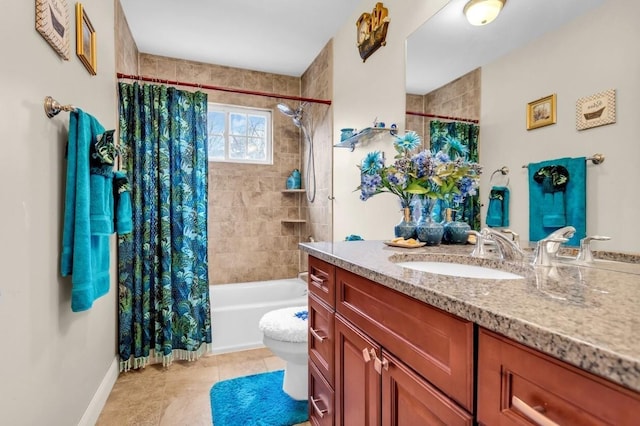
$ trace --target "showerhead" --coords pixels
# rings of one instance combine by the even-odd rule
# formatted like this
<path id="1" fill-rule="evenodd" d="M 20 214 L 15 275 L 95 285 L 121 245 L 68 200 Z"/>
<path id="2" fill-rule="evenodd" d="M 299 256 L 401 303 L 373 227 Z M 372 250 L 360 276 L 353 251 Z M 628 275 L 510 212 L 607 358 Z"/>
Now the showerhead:
<path id="1" fill-rule="evenodd" d="M 281 104 L 277 104 L 277 108 L 284 114 L 290 117 L 294 117 L 296 114 L 288 105 L 280 103 Z"/>
<path id="2" fill-rule="evenodd" d="M 302 125 L 303 107 L 304 109 L 305 104 L 300 104 L 298 108 L 294 111 L 287 105 L 282 103 L 278 103 L 277 107 L 280 112 L 292 118 L 295 125 L 300 128 Z"/>

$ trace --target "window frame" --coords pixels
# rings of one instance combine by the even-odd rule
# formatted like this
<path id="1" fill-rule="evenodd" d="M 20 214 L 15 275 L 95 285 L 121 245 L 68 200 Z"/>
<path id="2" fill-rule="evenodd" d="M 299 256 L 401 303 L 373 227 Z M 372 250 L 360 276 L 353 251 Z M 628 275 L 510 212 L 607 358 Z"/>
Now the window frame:
<path id="1" fill-rule="evenodd" d="M 222 136 L 224 140 L 224 158 L 210 156 L 209 146 L 207 152 L 209 162 L 249 164 L 264 165 L 273 165 L 274 142 L 273 137 L 273 110 L 265 108 L 260 108 L 243 106 L 212 102 L 208 102 L 207 119 L 210 111 L 221 112 L 225 114 L 225 123 L 224 132 Z M 266 158 L 263 160 L 254 160 L 247 158 L 243 158 L 239 159 L 230 157 L 230 145 L 231 141 L 230 130 L 231 126 L 230 117 L 232 113 L 257 116 L 265 118 L 265 132 Z M 209 130 L 207 127 L 207 133 L 209 136 Z"/>

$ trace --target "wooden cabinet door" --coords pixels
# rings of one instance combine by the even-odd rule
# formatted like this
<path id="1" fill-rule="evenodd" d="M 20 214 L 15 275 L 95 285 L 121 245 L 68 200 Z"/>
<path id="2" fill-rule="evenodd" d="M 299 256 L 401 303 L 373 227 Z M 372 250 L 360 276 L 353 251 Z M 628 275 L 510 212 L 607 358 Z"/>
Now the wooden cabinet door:
<path id="1" fill-rule="evenodd" d="M 473 422 L 473 417 L 399 360 L 383 349 L 382 354 L 382 426 L 391 426 L 442 425 L 459 426 L 471 426 Z"/>
<path id="2" fill-rule="evenodd" d="M 381 356 L 379 346 L 336 314 L 335 321 L 335 407 L 336 418 L 334 423 L 338 426 L 380 426 L 381 402 L 381 377 L 374 368 L 374 358 Z"/>

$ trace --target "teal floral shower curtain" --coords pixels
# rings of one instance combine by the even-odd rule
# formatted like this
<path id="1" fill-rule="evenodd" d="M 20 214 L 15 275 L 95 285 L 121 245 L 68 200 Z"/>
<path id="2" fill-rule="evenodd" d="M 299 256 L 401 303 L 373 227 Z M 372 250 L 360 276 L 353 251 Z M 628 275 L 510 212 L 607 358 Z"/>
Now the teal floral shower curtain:
<path id="1" fill-rule="evenodd" d="M 430 148 L 433 153 L 440 151 L 446 152 L 452 158 L 463 157 L 466 161 L 479 162 L 478 155 L 478 141 L 479 127 L 475 124 L 459 122 L 443 122 L 435 120 L 430 122 Z M 462 219 L 470 225 L 472 229 L 479 230 L 481 225 L 480 218 L 480 207 L 479 194 L 473 196 L 467 197 L 459 209 L 462 215 Z"/>
<path id="2" fill-rule="evenodd" d="M 201 92 L 192 93 L 165 86 L 119 83 L 119 122 L 122 168 L 127 172 L 131 187 L 134 232 L 118 239 L 119 313 L 119 341 L 120 371 L 144 367 L 151 356 L 167 365 L 174 359 L 194 360 L 207 351 L 211 342 L 211 334 L 207 247 L 207 135 L 206 131 L 207 95 Z"/>

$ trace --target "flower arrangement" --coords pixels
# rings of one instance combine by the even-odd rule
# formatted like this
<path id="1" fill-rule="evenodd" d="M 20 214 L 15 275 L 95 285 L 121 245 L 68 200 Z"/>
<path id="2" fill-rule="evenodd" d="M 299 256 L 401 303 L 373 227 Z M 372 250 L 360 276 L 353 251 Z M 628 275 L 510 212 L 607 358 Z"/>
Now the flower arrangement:
<path id="1" fill-rule="evenodd" d="M 413 197 L 419 195 L 433 199 L 440 199 L 459 204 L 467 197 L 476 194 L 482 167 L 477 163 L 466 161 L 461 157 L 451 158 L 448 152 L 458 152 L 464 149 L 457 140 L 452 140 L 449 148 L 449 140 L 442 150 L 434 154 L 427 150 L 423 150 L 414 154 L 411 152 L 421 145 L 421 139 L 417 133 L 410 131 L 401 137 L 395 137 L 394 146 L 397 153 L 392 164 L 386 166 L 383 153 L 379 151 L 369 152 L 359 165 L 361 177 L 361 182 L 357 189 L 361 192 L 360 198 L 364 201 L 379 193 L 389 192 L 399 197 L 402 207 L 409 207 Z"/>

